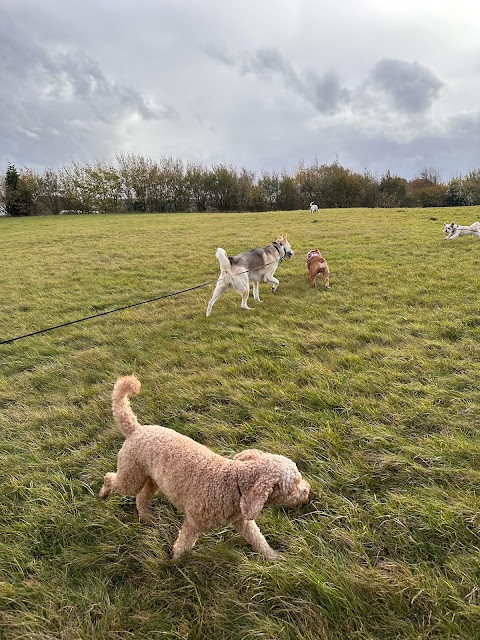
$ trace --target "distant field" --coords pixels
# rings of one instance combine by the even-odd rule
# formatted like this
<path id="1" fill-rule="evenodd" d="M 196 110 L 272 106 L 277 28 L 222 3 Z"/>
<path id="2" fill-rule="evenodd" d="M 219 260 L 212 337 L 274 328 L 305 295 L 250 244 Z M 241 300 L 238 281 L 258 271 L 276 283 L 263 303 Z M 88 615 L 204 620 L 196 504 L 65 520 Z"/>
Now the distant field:
<path id="1" fill-rule="evenodd" d="M 480 639 L 480 240 L 470 237 L 444 242 L 443 221 L 469 224 L 480 217 L 478 208 L 455 209 L 361 209 L 251 214 L 105 215 L 0 220 L 1 291 L 0 304 L 0 340 L 217 279 L 216 246 L 233 253 L 268 243 L 286 231 L 297 256 L 278 267 L 279 289 L 275 295 L 261 284 L 262 304 L 249 300 L 255 311 L 242 311 L 238 294 L 224 294 L 207 320 L 204 313 L 214 285 L 0 347 L 0 639 L 5 640 L 125 640 L 133 638 L 267 640 Z M 257 521 L 271 545 L 285 554 L 276 564 L 263 560 L 230 528 L 201 537 L 192 553 L 176 566 L 167 556 L 183 518 L 161 497 L 155 499 L 155 526 L 137 523 L 133 499 L 117 497 L 102 501 L 96 497 L 105 472 L 114 470 L 122 439 L 110 414 L 110 393 L 117 376 L 133 372 L 144 387 L 132 404 L 141 422 L 160 423 L 192 437 L 226 456 L 252 446 L 292 457 L 313 487 L 310 501 L 296 510 L 267 508 Z M 307 250 L 319 246 L 331 266 L 331 291 L 309 288 L 304 264 Z"/>

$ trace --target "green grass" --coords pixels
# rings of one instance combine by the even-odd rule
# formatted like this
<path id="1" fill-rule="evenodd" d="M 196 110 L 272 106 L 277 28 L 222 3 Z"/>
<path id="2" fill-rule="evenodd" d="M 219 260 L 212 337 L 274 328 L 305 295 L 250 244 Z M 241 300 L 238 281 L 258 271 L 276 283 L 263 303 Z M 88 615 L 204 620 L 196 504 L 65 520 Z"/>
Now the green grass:
<path id="1" fill-rule="evenodd" d="M 0 346 L 0 639 L 50 640 L 151 638 L 232 640 L 445 638 L 462 640 L 480 638 L 480 308 L 479 291 L 480 241 L 470 237 L 443 242 L 443 219 L 468 224 L 479 217 L 475 209 L 328 210 L 313 216 L 305 212 L 246 214 L 88 216 L 0 220 L 1 289 L 0 340 L 217 279 L 216 246 L 223 246 L 230 254 L 267 243 L 286 230 L 297 255 L 279 266 L 280 287 L 275 295 L 261 284 L 263 303 L 244 313 L 237 293 L 223 295 L 207 320 L 204 313 L 214 286 Z M 134 372 L 142 381 L 142 393 L 132 402 L 141 422 L 168 425 L 227 456 L 251 446 L 291 456 L 312 485 L 311 500 L 297 510 L 267 508 L 257 521 L 272 546 L 284 552 L 284 559 L 272 564 L 259 557 L 230 528 L 205 535 L 178 566 L 168 556 L 182 518 L 162 497 L 155 498 L 156 524 L 150 527 L 137 522 L 132 499 L 116 497 L 103 502 L 96 497 L 105 471 L 114 470 L 122 438 L 110 414 L 110 393 L 117 376 Z M 331 268 L 331 291 L 309 289 L 304 263 L 307 250 L 319 246 Z"/>

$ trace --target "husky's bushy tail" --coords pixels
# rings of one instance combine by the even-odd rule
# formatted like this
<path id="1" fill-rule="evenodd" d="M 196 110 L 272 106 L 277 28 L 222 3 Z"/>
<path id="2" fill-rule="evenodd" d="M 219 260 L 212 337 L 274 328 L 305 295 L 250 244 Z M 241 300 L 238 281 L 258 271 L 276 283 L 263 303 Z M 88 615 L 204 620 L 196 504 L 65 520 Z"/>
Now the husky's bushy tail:
<path id="1" fill-rule="evenodd" d="M 139 394 L 141 386 L 140 381 L 133 375 L 119 378 L 115 384 L 112 394 L 112 410 L 115 421 L 126 438 L 127 438 L 140 426 L 135 415 L 132 410 L 130 404 L 129 397 Z"/>
<path id="2" fill-rule="evenodd" d="M 221 277 L 227 284 L 232 285 L 232 280 L 231 265 L 230 261 L 226 252 L 223 248 L 217 248 L 215 255 L 220 264 L 221 273 Z"/>
<path id="3" fill-rule="evenodd" d="M 472 224 L 471 227 L 474 231 L 480 232 L 480 223 L 477 221 Z"/>

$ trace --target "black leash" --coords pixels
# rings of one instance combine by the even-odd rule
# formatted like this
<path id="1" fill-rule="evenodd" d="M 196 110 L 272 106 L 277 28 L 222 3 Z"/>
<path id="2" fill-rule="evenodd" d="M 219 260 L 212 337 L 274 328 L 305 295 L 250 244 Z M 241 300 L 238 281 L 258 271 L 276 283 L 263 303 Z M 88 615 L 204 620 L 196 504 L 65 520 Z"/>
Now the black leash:
<path id="1" fill-rule="evenodd" d="M 213 284 L 215 281 L 211 281 L 175 292 L 163 295 L 143 301 L 106 311 L 64 323 L 39 330 L 12 338 L 0 341 L 0 345 L 14 342 L 18 340 L 54 330 L 60 328 L 103 316 L 120 311 L 135 307 L 177 295 Z"/>
<path id="2" fill-rule="evenodd" d="M 134 303 L 92 315 L 67 322 L 28 333 L 4 340 L 0 340 L 0 345 L 12 343 L 19 340 L 52 331 L 64 327 L 121 311 L 178 295 L 201 288 L 205 287 L 218 282 L 221 278 L 174 292 L 155 297 L 144 301 Z M 256 270 L 283 260 L 281 257 L 280 259 L 234 275 L 241 275 L 250 271 Z"/>

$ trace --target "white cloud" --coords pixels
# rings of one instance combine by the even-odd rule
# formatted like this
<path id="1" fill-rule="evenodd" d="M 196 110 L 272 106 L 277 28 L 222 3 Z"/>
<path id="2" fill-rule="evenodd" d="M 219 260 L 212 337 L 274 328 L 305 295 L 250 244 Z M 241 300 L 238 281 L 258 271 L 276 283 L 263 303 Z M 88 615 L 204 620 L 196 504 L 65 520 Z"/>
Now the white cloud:
<path id="1" fill-rule="evenodd" d="M 480 44 L 475 23 L 476 3 L 471 0 L 404 1 L 394 5 L 376 0 L 341 0 L 329 5 L 313 0 L 247 0 L 234 4 L 211 0 L 193 4 L 190 0 L 139 0 L 135 3 L 88 0 L 66 6 L 62 0 L 3 0 L 0 10 L 0 161 L 29 166 L 61 166 L 72 161 L 108 157 L 125 150 L 155 157 L 169 155 L 186 160 L 229 163 L 254 169 L 293 168 L 299 159 L 331 162 L 338 154 L 340 161 L 355 169 L 391 170 L 411 177 L 426 165 L 438 168 L 445 177 L 478 164 L 480 86 L 477 81 Z"/>

